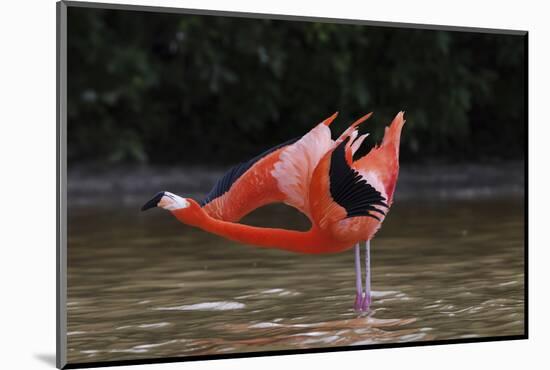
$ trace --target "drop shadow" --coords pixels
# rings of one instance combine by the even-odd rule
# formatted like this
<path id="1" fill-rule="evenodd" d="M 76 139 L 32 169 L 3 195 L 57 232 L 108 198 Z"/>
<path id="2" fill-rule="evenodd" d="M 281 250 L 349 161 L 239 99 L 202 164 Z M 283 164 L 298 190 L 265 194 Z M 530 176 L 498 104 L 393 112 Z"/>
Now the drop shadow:
<path id="1" fill-rule="evenodd" d="M 34 357 L 39 360 L 48 365 L 53 366 L 51 367 L 56 367 L 56 355 L 51 353 L 45 353 L 47 354 L 41 353 L 43 354 L 34 354 Z"/>

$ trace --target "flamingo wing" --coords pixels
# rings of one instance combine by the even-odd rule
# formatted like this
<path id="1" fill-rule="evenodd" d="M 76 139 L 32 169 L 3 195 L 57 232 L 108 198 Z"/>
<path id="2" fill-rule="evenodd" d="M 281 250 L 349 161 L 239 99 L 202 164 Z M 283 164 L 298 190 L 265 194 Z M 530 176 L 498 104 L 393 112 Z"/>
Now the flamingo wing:
<path id="1" fill-rule="evenodd" d="M 291 140 L 270 149 L 250 160 L 234 167 L 225 174 L 201 203 L 206 212 L 213 217 L 227 221 L 236 222 L 250 212 L 267 204 L 281 202 L 295 208 L 307 216 L 313 223 L 312 211 L 310 207 L 310 191 L 313 174 L 322 158 L 338 144 L 344 142 L 347 160 L 351 162 L 352 154 L 364 139 L 364 135 L 356 139 L 357 135 L 356 127 L 370 116 L 369 113 L 352 124 L 336 141 L 332 140 L 329 125 L 336 117 L 336 113 L 317 125 L 302 137 Z M 350 136 L 352 140 L 342 141 Z M 355 140 L 354 147 L 350 145 Z"/>
<path id="2" fill-rule="evenodd" d="M 356 161 L 352 159 L 353 152 L 357 150 L 363 139 L 353 131 L 337 142 L 336 148 L 325 155 L 315 170 L 311 184 L 310 193 L 310 205 L 315 225 L 333 239 L 342 241 L 359 240 L 370 240 L 379 228 L 387 213 L 392 202 L 399 169 L 398 158 L 401 131 L 404 123 L 403 112 L 400 112 L 386 130 L 382 144 L 371 150 L 368 154 Z"/>
<path id="3" fill-rule="evenodd" d="M 247 171 L 263 158 L 268 156 L 277 150 L 292 144 L 300 138 L 294 138 L 267 150 L 264 152 L 248 161 L 237 164 L 225 173 L 216 183 L 211 191 L 207 195 L 200 204 L 203 206 L 209 203 L 213 200 L 223 195 L 230 190 L 233 184 Z"/>
<path id="4" fill-rule="evenodd" d="M 314 172 L 318 165 L 325 155 L 346 138 L 352 136 L 354 140 L 358 135 L 356 127 L 370 117 L 371 113 L 360 118 L 351 125 L 336 141 L 331 139 L 331 132 L 329 126 L 336 116 L 336 113 L 319 124 L 299 140 L 285 148 L 281 153 L 279 161 L 277 161 L 271 174 L 277 180 L 278 188 L 284 195 L 284 203 L 297 209 L 303 213 L 313 222 L 312 211 L 310 204 L 310 190 Z M 365 134 L 358 139 L 358 146 L 364 140 Z M 350 161 L 352 156 L 350 148 L 348 155 Z"/>
<path id="5" fill-rule="evenodd" d="M 399 112 L 395 117 L 390 125 L 386 128 L 383 140 L 381 144 L 370 151 L 364 156 L 352 163 L 352 167 L 359 172 L 363 174 L 371 174 L 371 177 L 375 177 L 381 181 L 387 200 L 388 205 L 391 205 L 399 171 L 399 149 L 401 132 L 405 121 L 403 112 Z M 355 145 L 359 139 L 352 144 Z"/>
<path id="6" fill-rule="evenodd" d="M 352 147 L 351 141 L 356 135 L 351 135 L 338 144 L 335 149 L 325 155 L 314 172 L 310 192 L 310 205 L 315 225 L 331 239 L 340 241 L 355 240 L 369 240 L 378 229 L 385 216 L 388 207 L 387 198 L 382 184 L 375 173 L 362 171 L 353 167 L 350 158 Z"/>
<path id="7" fill-rule="evenodd" d="M 282 200 L 283 195 L 278 192 L 275 183 L 269 177 L 269 169 L 273 163 L 279 156 L 281 150 L 297 141 L 300 138 L 295 138 L 271 148 L 251 159 L 245 162 L 240 163 L 228 170 L 217 182 L 212 189 L 200 203 L 200 204 L 211 216 L 222 220 L 231 221 L 237 221 L 245 215 L 253 210 L 266 204 Z"/>
<path id="8" fill-rule="evenodd" d="M 350 138 L 346 138 L 332 153 L 330 163 L 329 172 L 330 194 L 333 200 L 346 211 L 346 218 L 360 216 L 372 217 L 380 222 L 380 218 L 375 213 L 386 215 L 378 206 L 388 207 L 386 200 L 376 188 L 367 181 L 366 177 L 350 166 L 346 157 L 349 149 L 346 145 Z"/>
<path id="9" fill-rule="evenodd" d="M 271 203 L 283 202 L 310 216 L 304 202 L 307 197 L 309 182 L 313 170 L 324 153 L 332 148 L 333 143 L 328 126 L 335 118 L 335 114 L 316 126 L 302 137 L 296 138 L 274 147 L 255 157 L 232 168 L 219 180 L 211 191 L 200 204 L 210 216 L 222 220 L 234 222 L 238 221 L 247 214 L 256 209 Z"/>
<path id="10" fill-rule="evenodd" d="M 285 148 L 281 153 L 279 159 L 275 164 L 271 174 L 276 181 L 278 188 L 284 195 L 284 203 L 299 210 L 311 219 L 311 213 L 309 207 L 309 191 L 311 179 L 314 171 L 319 162 L 325 154 L 333 148 L 334 142 L 331 138 L 331 132 L 328 125 L 321 123 L 293 144 Z"/>

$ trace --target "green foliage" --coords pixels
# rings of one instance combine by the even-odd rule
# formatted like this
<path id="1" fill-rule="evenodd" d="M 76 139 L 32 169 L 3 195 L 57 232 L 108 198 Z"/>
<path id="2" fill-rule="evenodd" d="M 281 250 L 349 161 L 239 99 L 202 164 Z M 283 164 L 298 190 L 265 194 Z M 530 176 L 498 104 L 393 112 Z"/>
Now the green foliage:
<path id="1" fill-rule="evenodd" d="M 177 163 L 230 163 L 255 154 L 270 146 L 302 134 L 335 111 L 341 112 L 334 126 L 339 131 L 364 113 L 374 110 L 375 114 L 365 125 L 372 132 L 370 145 L 381 137 L 384 127 L 399 110 L 406 110 L 407 123 L 402 142 L 402 159 L 407 160 L 465 160 L 521 158 L 524 150 L 525 110 L 524 37 L 518 36 L 285 21 L 69 8 L 68 73 L 69 161 Z"/>

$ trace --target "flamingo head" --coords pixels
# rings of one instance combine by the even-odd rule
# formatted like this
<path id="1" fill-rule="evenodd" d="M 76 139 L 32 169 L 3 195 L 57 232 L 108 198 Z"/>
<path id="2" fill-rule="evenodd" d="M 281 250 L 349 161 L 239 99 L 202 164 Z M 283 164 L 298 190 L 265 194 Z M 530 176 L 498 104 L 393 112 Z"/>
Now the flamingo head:
<path id="1" fill-rule="evenodd" d="M 190 207 L 190 203 L 187 199 L 166 191 L 163 191 L 158 193 L 151 199 L 142 206 L 141 210 L 144 211 L 156 207 L 162 208 L 170 211 L 174 211 L 180 209 L 184 209 Z"/>
<path id="2" fill-rule="evenodd" d="M 145 211 L 149 209 L 157 207 L 162 208 L 171 212 L 182 222 L 191 225 L 195 225 L 200 218 L 204 215 L 204 212 L 198 203 L 194 200 L 190 198 L 184 198 L 172 193 L 165 191 L 163 191 L 158 193 L 142 206 L 141 210 Z"/>

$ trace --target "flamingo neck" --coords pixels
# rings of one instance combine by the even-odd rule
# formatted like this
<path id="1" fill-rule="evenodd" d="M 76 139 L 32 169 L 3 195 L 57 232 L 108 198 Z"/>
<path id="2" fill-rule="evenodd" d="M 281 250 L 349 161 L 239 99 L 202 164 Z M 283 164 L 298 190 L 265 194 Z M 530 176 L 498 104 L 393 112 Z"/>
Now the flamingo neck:
<path id="1" fill-rule="evenodd" d="M 280 249 L 300 253 L 315 254 L 336 252 L 343 249 L 341 243 L 329 242 L 326 238 L 322 236 L 319 229 L 314 226 L 309 230 L 304 232 L 277 228 L 257 227 L 215 219 L 204 213 L 192 222 L 180 218 L 176 212 L 175 216 L 182 222 L 199 228 L 208 232 L 236 242 L 266 248 Z"/>

